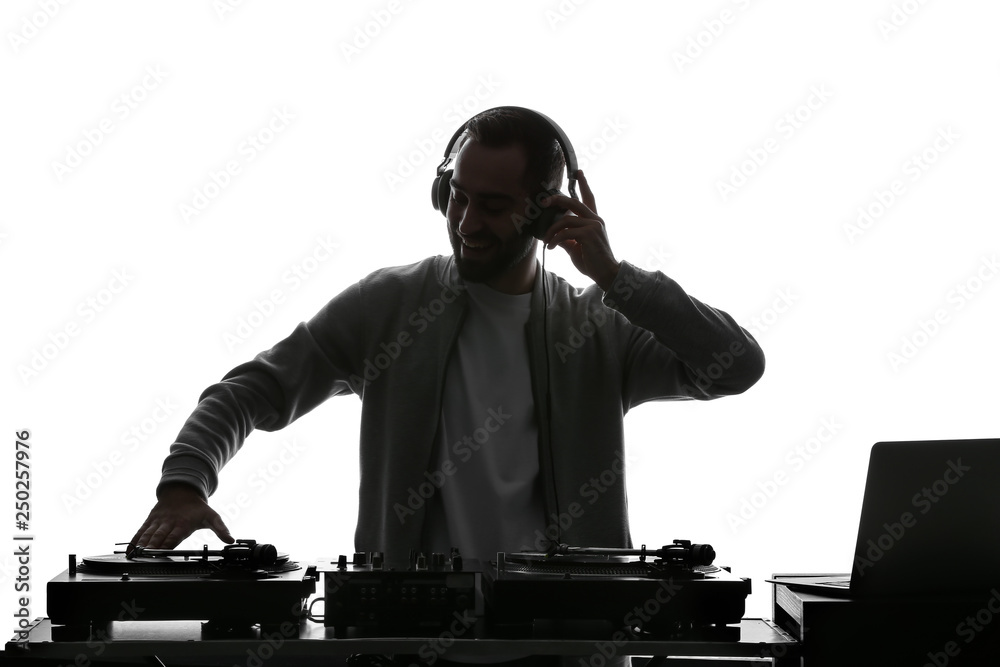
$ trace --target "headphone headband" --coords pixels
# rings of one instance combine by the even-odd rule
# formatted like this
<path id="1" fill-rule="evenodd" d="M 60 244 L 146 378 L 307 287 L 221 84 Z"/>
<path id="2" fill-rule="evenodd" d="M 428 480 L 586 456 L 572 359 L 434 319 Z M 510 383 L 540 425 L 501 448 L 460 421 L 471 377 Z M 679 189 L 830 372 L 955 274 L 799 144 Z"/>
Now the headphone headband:
<path id="1" fill-rule="evenodd" d="M 565 132 L 549 117 L 539 112 L 522 107 L 512 106 L 501 106 L 485 110 L 478 115 L 497 110 L 518 110 L 529 114 L 546 123 L 553 130 L 564 157 L 567 171 L 568 188 L 572 198 L 578 199 L 575 174 L 578 169 L 575 152 Z M 437 168 L 437 177 L 443 176 L 448 167 L 457 156 L 461 145 L 461 140 L 465 134 L 471 117 L 455 132 L 445 149 L 444 158 Z"/>

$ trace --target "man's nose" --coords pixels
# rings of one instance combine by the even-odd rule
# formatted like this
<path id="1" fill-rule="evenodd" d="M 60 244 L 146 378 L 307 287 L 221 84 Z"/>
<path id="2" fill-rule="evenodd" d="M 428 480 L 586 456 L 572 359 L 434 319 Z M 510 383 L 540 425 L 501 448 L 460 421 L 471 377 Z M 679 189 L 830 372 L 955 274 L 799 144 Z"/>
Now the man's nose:
<path id="1" fill-rule="evenodd" d="M 464 236 L 473 236 L 482 231 L 484 227 L 479 218 L 472 210 L 472 206 L 466 206 L 461 214 L 457 228 L 460 234 Z"/>

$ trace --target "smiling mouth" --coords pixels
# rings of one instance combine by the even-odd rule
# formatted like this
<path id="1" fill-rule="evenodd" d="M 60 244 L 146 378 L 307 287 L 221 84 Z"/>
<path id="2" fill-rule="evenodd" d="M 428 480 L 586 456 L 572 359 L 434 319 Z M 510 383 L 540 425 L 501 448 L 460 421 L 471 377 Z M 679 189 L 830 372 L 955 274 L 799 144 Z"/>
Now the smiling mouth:
<path id="1" fill-rule="evenodd" d="M 491 242 L 473 242 L 463 238 L 462 237 L 461 242 L 464 247 L 474 250 L 483 250 L 489 248 L 494 244 Z"/>

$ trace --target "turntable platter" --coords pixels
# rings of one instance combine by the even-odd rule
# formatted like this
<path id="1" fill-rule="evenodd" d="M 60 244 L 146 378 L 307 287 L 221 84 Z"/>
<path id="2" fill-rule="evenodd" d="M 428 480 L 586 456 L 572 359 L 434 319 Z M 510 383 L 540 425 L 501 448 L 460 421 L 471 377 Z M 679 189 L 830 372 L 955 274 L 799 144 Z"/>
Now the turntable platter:
<path id="1" fill-rule="evenodd" d="M 220 556 L 197 557 L 161 556 L 146 556 L 127 559 L 124 554 L 107 554 L 83 557 L 81 563 L 78 567 L 80 571 L 98 574 L 162 575 L 167 576 L 184 575 L 188 576 L 209 575 L 217 572 L 223 568 L 224 559 Z M 279 553 L 275 563 L 261 569 L 266 573 L 288 572 L 301 568 L 298 564 L 289 560 L 288 554 Z"/>

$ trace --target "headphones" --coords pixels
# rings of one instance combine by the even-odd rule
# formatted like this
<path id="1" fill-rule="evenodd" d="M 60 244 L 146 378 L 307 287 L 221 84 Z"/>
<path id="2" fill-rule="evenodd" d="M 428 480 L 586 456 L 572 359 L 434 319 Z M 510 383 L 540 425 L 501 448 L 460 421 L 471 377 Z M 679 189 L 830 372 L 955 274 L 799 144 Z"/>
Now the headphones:
<path id="1" fill-rule="evenodd" d="M 465 135 L 469 121 L 465 121 L 454 134 L 446 147 L 443 160 L 438 166 L 432 188 L 431 197 L 434 208 L 446 216 L 450 194 L 450 184 L 454 169 L 448 168 L 456 158 Z M 483 113 L 500 109 L 523 111 L 546 123 L 554 133 L 563 154 L 567 171 L 569 190 L 573 199 L 578 199 L 575 174 L 578 168 L 575 152 L 567 136 L 555 122 L 543 114 L 523 107 L 505 106 L 489 109 Z M 538 205 L 539 212 L 525 227 L 535 238 L 542 239 L 551 226 L 564 215 L 565 211 L 553 206 L 543 207 Z M 550 195 L 562 195 L 561 191 L 553 188 L 546 191 Z"/>

